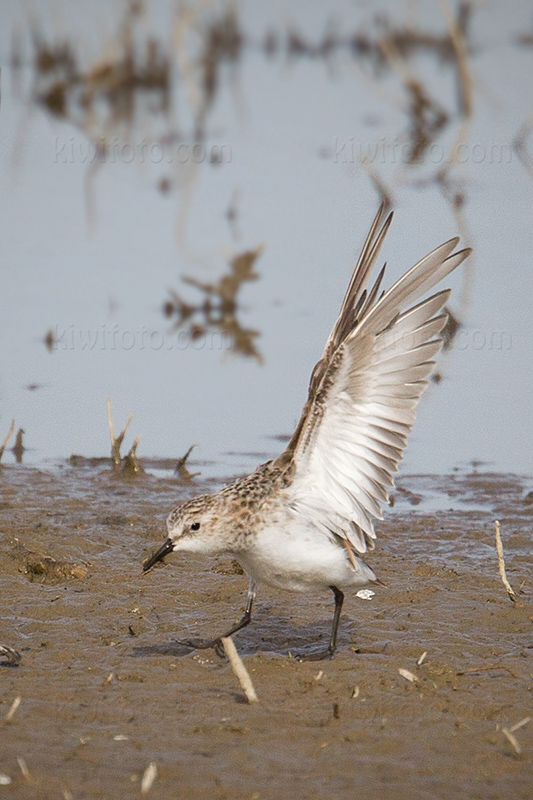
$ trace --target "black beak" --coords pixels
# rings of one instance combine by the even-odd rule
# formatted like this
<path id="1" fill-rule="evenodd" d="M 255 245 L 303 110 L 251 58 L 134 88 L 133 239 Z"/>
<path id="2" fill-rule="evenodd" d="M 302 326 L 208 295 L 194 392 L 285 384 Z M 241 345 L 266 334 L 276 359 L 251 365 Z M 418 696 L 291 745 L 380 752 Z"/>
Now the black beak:
<path id="1" fill-rule="evenodd" d="M 173 543 L 169 537 L 165 542 L 143 565 L 143 573 L 149 571 L 156 563 L 162 559 L 167 555 L 173 551 Z"/>

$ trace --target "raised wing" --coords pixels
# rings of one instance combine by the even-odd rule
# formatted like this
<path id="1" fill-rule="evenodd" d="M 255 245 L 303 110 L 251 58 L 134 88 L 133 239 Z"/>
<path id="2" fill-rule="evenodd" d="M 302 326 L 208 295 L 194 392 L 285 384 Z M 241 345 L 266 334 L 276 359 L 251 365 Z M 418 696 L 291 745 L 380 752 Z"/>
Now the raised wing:
<path id="1" fill-rule="evenodd" d="M 312 373 L 308 397 L 298 426 L 286 450 L 278 460 L 279 464 L 290 464 L 293 476 L 290 488 L 292 508 L 328 535 L 336 534 L 361 553 L 374 546 L 374 518 L 382 519 L 381 504 L 388 502 L 388 494 L 414 420 L 416 407 L 435 365 L 433 359 L 443 345 L 439 335 L 448 317 L 441 312 L 450 294 L 449 290 L 441 291 L 414 305 L 416 301 L 456 268 L 470 253 L 469 248 L 451 255 L 459 240 L 455 238 L 437 248 L 415 265 L 387 291 L 378 296 L 385 266 L 370 291 L 365 288 L 393 214 L 383 221 L 383 206 L 373 224 L 347 290 L 339 317 L 329 338 L 323 355 Z"/>

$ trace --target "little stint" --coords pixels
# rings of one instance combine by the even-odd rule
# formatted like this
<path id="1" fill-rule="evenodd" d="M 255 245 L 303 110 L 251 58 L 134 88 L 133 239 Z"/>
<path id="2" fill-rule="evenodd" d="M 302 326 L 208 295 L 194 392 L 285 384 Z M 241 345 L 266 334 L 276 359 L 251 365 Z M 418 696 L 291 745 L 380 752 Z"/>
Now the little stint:
<path id="1" fill-rule="evenodd" d="M 329 648 L 305 658 L 317 659 L 334 655 L 344 592 L 378 581 L 374 573 L 359 556 L 374 548 L 374 519 L 382 519 L 381 505 L 387 503 L 390 488 L 415 418 L 416 407 L 435 365 L 434 358 L 443 345 L 439 335 L 448 320 L 443 310 L 451 291 L 441 290 L 420 302 L 421 298 L 464 261 L 470 252 L 469 248 L 453 253 L 459 239 L 454 238 L 438 247 L 411 268 L 388 291 L 380 292 L 385 266 L 369 289 L 367 283 L 392 219 L 392 212 L 385 220 L 382 206 L 374 221 L 352 275 L 341 309 L 324 351 L 311 376 L 308 396 L 299 423 L 285 451 L 277 458 L 260 466 L 256 471 L 212 495 L 201 495 L 177 507 L 167 518 L 168 539 L 143 565 L 144 573 L 171 552 L 182 551 L 212 555 L 227 554 L 238 560 L 250 578 L 246 609 L 241 620 L 222 636 L 230 636 L 250 623 L 257 583 L 295 592 L 318 592 L 329 588 L 334 593 L 335 607 Z M 209 640 L 186 639 L 179 642 L 191 648 L 221 648 L 221 636 Z"/>

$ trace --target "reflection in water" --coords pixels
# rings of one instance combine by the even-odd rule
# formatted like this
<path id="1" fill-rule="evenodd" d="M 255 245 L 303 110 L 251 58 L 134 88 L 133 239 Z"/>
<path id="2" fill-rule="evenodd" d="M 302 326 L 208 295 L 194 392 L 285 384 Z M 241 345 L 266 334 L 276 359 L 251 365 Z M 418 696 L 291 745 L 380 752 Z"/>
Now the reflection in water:
<path id="1" fill-rule="evenodd" d="M 448 315 L 446 323 L 440 334 L 443 341 L 443 352 L 451 350 L 458 332 L 463 326 L 447 305 L 443 310 Z M 432 374 L 431 379 L 433 383 L 439 384 L 442 379 L 442 374 L 439 369 Z"/>
<path id="2" fill-rule="evenodd" d="M 524 167 L 531 177 L 533 178 L 533 158 L 529 152 L 528 147 L 528 143 L 532 133 L 533 133 L 533 109 L 522 124 L 519 129 L 513 141 L 513 148 Z"/>
<path id="3" fill-rule="evenodd" d="M 448 306 L 444 306 L 444 311 L 448 316 L 445 327 L 441 330 L 440 336 L 443 340 L 443 349 L 444 351 L 452 349 L 456 335 L 462 326 L 461 322 L 456 318 Z"/>
<path id="4" fill-rule="evenodd" d="M 56 118 L 75 126 L 84 133 L 93 147 L 92 154 L 87 151 L 86 156 L 88 164 L 86 202 L 89 221 L 94 221 L 94 202 L 92 196 L 92 179 L 97 169 L 107 161 L 111 145 L 120 140 L 121 144 L 130 145 L 135 127 L 149 119 L 160 117 L 167 119 L 170 107 L 171 71 L 171 55 L 156 38 L 143 33 L 142 3 L 136 1 L 128 6 L 111 46 L 108 41 L 99 57 L 87 67 L 82 66 L 77 42 L 62 42 L 49 45 L 35 27 L 32 32 L 34 57 L 33 62 L 34 82 L 32 92 L 34 101 Z"/>
<path id="5" fill-rule="evenodd" d="M 24 429 L 20 428 L 17 432 L 15 443 L 12 449 L 12 451 L 18 464 L 22 463 L 24 453 L 26 449 L 23 444 Z"/>
<path id="6" fill-rule="evenodd" d="M 43 339 L 43 342 L 46 348 L 50 353 L 54 351 L 56 343 L 55 337 L 53 329 L 49 329 L 46 333 Z"/>
<path id="7" fill-rule="evenodd" d="M 260 245 L 254 250 L 249 250 L 235 256 L 229 263 L 230 270 L 215 283 L 205 283 L 190 277 L 182 277 L 183 282 L 193 286 L 203 294 L 203 299 L 195 305 L 185 302 L 175 290 L 170 291 L 170 299 L 164 304 L 163 311 L 166 317 L 175 318 L 175 329 L 186 329 L 192 339 L 197 339 L 208 331 L 217 331 L 228 341 L 233 352 L 246 357 L 252 357 L 262 364 L 262 357 L 255 344 L 255 340 L 259 335 L 258 331 L 244 328 L 239 321 L 237 314 L 239 308 L 238 295 L 244 283 L 259 279 L 259 274 L 253 271 L 254 263 L 264 248 Z"/>
<path id="8" fill-rule="evenodd" d="M 409 80 L 406 85 L 409 101 L 408 107 L 409 125 L 408 136 L 411 144 L 407 159 L 409 163 L 418 163 L 422 161 L 429 146 L 443 130 L 449 121 L 449 115 L 439 103 L 428 95 L 425 87 L 417 80 Z"/>
<path id="9" fill-rule="evenodd" d="M 141 2 L 130 3 L 118 25 L 112 48 L 107 45 L 88 67 L 81 65 L 77 44 L 68 40 L 49 45 L 37 28 L 32 29 L 34 100 L 52 115 L 78 127 L 95 147 L 95 158 L 90 160 L 88 179 L 105 160 L 108 149 L 118 141 L 133 148 L 133 131 L 150 129 L 152 142 L 158 127 L 160 146 L 191 146 L 190 137 L 199 146 L 206 141 L 209 118 L 225 79 L 234 82 L 244 49 L 257 51 L 270 58 L 323 60 L 329 67 L 347 57 L 358 63 L 375 86 L 376 93 L 382 93 L 385 82 L 396 81 L 407 126 L 396 138 L 405 143 L 399 171 L 414 170 L 410 183 L 420 189 L 437 186 L 450 207 L 467 245 L 470 241 L 463 213 L 467 199 L 466 181 L 457 174 L 461 146 L 465 144 L 473 108 L 473 85 L 469 65 L 473 2 L 460 1 L 455 12 L 444 2 L 441 7 L 445 27 L 442 32 L 428 31 L 411 23 L 399 23 L 389 15 L 375 13 L 367 31 L 339 32 L 327 24 L 319 41 L 311 41 L 292 26 L 283 31 L 267 31 L 262 38 L 252 38 L 243 31 L 236 6 L 219 9 L 191 4 L 181 5 L 172 23 L 173 38 L 166 43 L 148 29 L 146 10 Z M 236 293 L 241 283 L 257 276 L 250 274 L 239 276 L 234 266 L 231 274 L 215 285 L 185 279 L 206 295 L 203 304 L 190 307 L 174 291 L 165 307 L 166 315 L 177 317 L 176 326 L 181 328 L 197 312 L 203 320 L 189 325 L 190 334 L 199 336 L 212 327 L 228 335 L 235 353 L 261 360 L 254 342 L 259 333 L 241 328 L 236 316 Z M 455 72 L 455 107 L 444 107 L 441 91 L 430 85 L 429 71 L 421 69 L 420 56 Z M 168 195 L 175 186 L 184 188 L 184 204 L 201 164 L 177 163 L 174 179 L 164 175 L 156 180 L 160 192 Z M 459 126 L 455 138 L 437 169 L 429 173 L 423 166 L 429 147 L 441 139 L 453 122 Z M 392 191 L 369 158 L 359 158 L 383 202 L 392 205 Z M 234 240 L 238 237 L 235 193 L 226 212 Z M 463 317 L 471 278 L 467 266 L 461 311 L 456 316 Z M 523 142 L 531 130 L 527 127 L 514 143 L 517 151 L 525 161 Z M 218 161 L 215 152 L 203 161 L 213 165 Z M 92 201 L 88 194 L 88 210 L 92 219 Z M 180 125 L 176 126 L 178 106 Z"/>
<path id="10" fill-rule="evenodd" d="M 236 7 L 230 7 L 218 17 L 213 17 L 203 21 L 198 13 L 198 5 L 188 6 L 185 12 L 180 15 L 178 47 L 185 44 L 185 33 L 195 33 L 200 35 L 201 43 L 201 53 L 197 63 L 198 76 L 196 82 L 199 87 L 195 131 L 195 138 L 199 141 L 203 141 L 206 133 L 205 127 L 208 114 L 213 105 L 220 87 L 220 71 L 224 62 L 234 66 L 238 61 L 241 54 L 244 38 L 239 26 Z M 186 70 L 184 75 L 187 80 L 188 73 Z"/>
<path id="11" fill-rule="evenodd" d="M 89 67 L 83 67 L 77 54 L 77 43 L 66 41 L 49 45 L 37 29 L 32 30 L 34 80 L 33 95 L 35 101 L 54 116 L 78 126 L 97 147 L 96 155 L 104 156 L 112 135 L 128 142 L 135 125 L 157 116 L 165 121 L 165 137 L 173 144 L 189 142 L 189 138 L 176 130 L 173 121 L 178 102 L 177 91 L 179 84 L 184 85 L 186 102 L 193 119 L 193 141 L 205 142 L 208 118 L 223 84 L 222 66 L 231 65 L 230 80 L 235 78 L 235 69 L 245 48 L 261 52 L 267 56 L 283 55 L 289 59 L 301 58 L 322 59 L 330 66 L 333 58 L 348 56 L 370 71 L 376 81 L 382 82 L 393 74 L 398 78 L 404 95 L 402 103 L 408 122 L 406 134 L 409 143 L 406 164 L 418 165 L 430 147 L 456 117 L 464 123 L 472 114 L 472 83 L 468 67 L 469 41 L 473 3 L 465 1 L 458 4 L 456 16 L 446 4 L 441 5 L 447 29 L 439 34 L 408 25 L 401 25 L 382 13 L 374 15 L 371 32 L 338 33 L 327 26 L 319 42 L 312 42 L 292 27 L 283 32 L 268 31 L 260 42 L 247 36 L 240 26 L 237 9 L 231 6 L 220 13 L 194 5 L 181 5 L 174 23 L 173 44 L 165 44 L 147 30 L 143 3 L 137 2 L 129 5 L 120 23 L 111 48 L 107 44 Z M 439 66 L 448 66 L 456 72 L 456 110 L 446 109 L 424 81 L 415 59 L 422 55 L 432 57 Z M 158 182 L 161 192 L 168 192 L 173 184 L 167 177 Z M 455 149 L 466 138 L 463 130 L 454 145 Z M 442 170 L 433 177 L 438 182 L 445 178 Z M 21 60 L 13 48 L 12 64 Z M 106 158 L 96 158 L 92 164 L 103 163 Z M 456 162 L 452 149 L 452 165 Z"/>
<path id="12" fill-rule="evenodd" d="M 291 163 L 287 182 L 294 185 L 303 161 L 294 161 L 296 139 L 312 143 L 303 154 L 308 175 L 318 151 L 331 163 L 318 165 L 313 190 L 323 192 L 325 175 L 332 162 L 349 165 L 330 170 L 331 190 L 341 196 L 351 175 L 360 179 L 364 169 L 375 189 L 387 203 L 428 201 L 428 219 L 437 228 L 436 207 L 450 208 L 468 245 L 465 217 L 492 211 L 494 179 L 512 180 L 517 161 L 507 170 L 505 158 L 491 157 L 494 137 L 502 135 L 505 148 L 514 134 L 514 150 L 532 177 L 531 145 L 533 113 L 525 101 L 521 110 L 504 101 L 505 117 L 487 102 L 486 85 L 496 96 L 510 90 L 519 98 L 511 71 L 523 62 L 532 41 L 529 26 L 499 25 L 506 15 L 478 14 L 479 3 L 442 1 L 429 10 L 410 4 L 379 3 L 351 6 L 342 25 L 330 23 L 320 5 L 305 14 L 302 3 L 288 11 L 295 21 L 286 26 L 277 10 L 266 15 L 215 4 L 149 2 L 117 7 L 104 16 L 98 5 L 83 12 L 71 4 L 65 4 L 66 31 L 53 18 L 21 27 L 13 36 L 12 61 L 18 91 L 3 97 L 2 113 L 11 108 L 21 134 L 29 118 L 22 101 L 33 103 L 36 140 L 14 147 L 14 161 L 24 147 L 38 165 L 38 180 L 52 176 L 42 145 L 46 144 L 53 157 L 53 135 L 80 148 L 75 157 L 57 147 L 55 163 L 74 163 L 63 170 L 55 199 L 64 200 L 68 188 L 109 168 L 113 143 L 135 148 L 140 139 L 160 144 L 163 157 L 159 167 L 149 158 L 136 177 L 138 163 L 105 176 L 113 192 L 105 200 L 108 231 L 147 198 L 141 185 L 134 199 L 121 195 L 120 182 L 138 179 L 159 190 L 148 208 L 155 235 L 164 240 L 165 211 L 177 199 L 191 217 L 198 203 L 208 235 L 201 245 L 213 253 L 220 245 L 220 236 L 246 242 L 251 215 L 240 216 L 239 190 L 256 202 L 250 189 L 248 167 L 260 174 L 265 194 L 273 189 L 264 179 L 270 169 L 278 187 L 285 181 L 280 164 Z M 214 330 L 237 354 L 259 361 L 264 350 L 258 319 L 243 314 L 240 287 L 251 276 L 237 278 L 231 265 L 223 278 L 234 281 L 230 292 L 215 270 L 203 276 L 190 262 L 183 267 L 190 289 L 163 276 L 168 263 L 156 255 L 161 284 L 155 287 L 155 298 L 127 306 L 121 293 L 120 324 L 157 326 L 154 316 L 169 286 L 176 286 L 164 308 L 173 325 L 194 339 Z M 47 359 L 42 340 L 50 351 L 58 349 L 50 316 L 44 314 L 31 340 L 40 339 L 43 373 L 27 354 L 19 366 L 18 386 L 42 383 L 55 389 L 67 374 L 59 369 L 60 358 Z M 236 156 L 232 166 L 215 168 L 216 157 L 193 160 L 194 142 L 207 142 L 224 135 Z M 109 391 L 118 400 L 118 384 L 106 385 L 100 375 L 85 373 L 78 366 L 91 347 L 78 357 L 68 357 L 68 381 L 91 380 L 103 399 Z M 80 327 L 84 317 L 65 285 L 55 300 L 43 298 L 57 314 Z M 93 304 L 87 310 L 88 326 L 100 321 L 108 283 L 95 269 Z M 44 448 L 57 446 L 68 455 L 72 440 L 68 426 L 58 425 L 63 441 L 52 435 L 43 438 Z M 360 151 L 338 157 L 330 143 L 336 132 L 355 142 Z M 452 335 L 465 320 L 466 294 L 460 304 L 454 293 L 453 315 L 445 332 Z M 146 266 L 139 257 L 128 285 L 132 295 L 146 278 Z M 50 226 L 54 249 L 77 240 L 79 229 L 72 225 L 60 238 Z M 38 417 L 53 392 L 29 396 L 22 398 Z M 21 416 L 19 398 L 9 399 L 0 444 L 12 416 Z M 168 164 L 165 157 L 183 142 L 188 162 Z M 116 273 L 123 269 L 115 239 L 108 259 Z M 509 81 L 498 78 L 502 54 L 509 59 Z M 316 116 L 306 116 L 305 102 L 316 95 Z M 472 156 L 472 147 L 485 147 L 483 167 Z M 491 191 L 473 193 L 473 175 Z M 37 425 L 24 419 L 34 445 Z M 488 354 L 467 353 L 479 366 Z M 29 183 L 33 199 L 47 192 Z M 215 187 L 213 192 L 203 184 L 206 171 Z M 474 87 L 470 73 L 476 68 L 481 78 Z M 272 148 L 264 151 L 272 121 Z M 97 26 L 105 21 L 104 36 L 94 36 Z M 30 234 L 34 245 L 44 222 Z M 299 137 L 301 124 L 308 126 L 308 137 Z M 513 125 L 508 129 L 496 122 L 498 116 Z M 217 225 L 224 213 L 229 229 Z M 306 197 L 300 213 L 310 211 Z M 469 128 L 475 103 L 475 127 Z M 66 266 L 58 258 L 57 275 Z M 303 103 L 292 102 L 301 90 Z M 245 116 L 252 125 L 238 125 Z M 113 291 L 123 292 L 118 279 Z M 118 369 L 112 379 L 123 380 Z"/>
<path id="13" fill-rule="evenodd" d="M 238 219 L 239 215 L 238 206 L 238 202 L 240 198 L 240 193 L 236 189 L 233 193 L 229 203 L 225 212 L 225 217 L 229 226 L 233 240 L 238 242 L 241 238 L 241 234 L 238 225 Z"/>
<path id="14" fill-rule="evenodd" d="M 150 114 L 167 112 L 169 107 L 170 75 L 170 57 L 155 38 L 139 36 L 140 14 L 139 4 L 131 4 L 120 25 L 114 42 L 113 55 L 101 56 L 88 68 L 83 68 L 78 57 L 76 43 L 68 42 L 49 45 L 37 30 L 33 29 L 34 63 L 34 85 L 33 92 L 35 100 L 55 117 L 62 118 L 83 130 L 91 141 L 98 142 L 105 148 L 109 134 L 120 132 L 127 133 L 147 107 Z"/>
<path id="15" fill-rule="evenodd" d="M 469 49 L 468 40 L 473 4 L 465 1 L 459 4 L 456 16 L 446 9 L 448 30 L 439 34 L 397 24 L 382 14 L 375 14 L 372 33 L 355 32 L 340 35 L 327 27 L 320 41 L 314 43 L 292 28 L 284 32 L 268 31 L 260 43 L 246 36 L 240 26 L 236 7 L 230 7 L 219 15 L 194 5 L 180 7 L 175 24 L 175 49 L 145 31 L 143 4 L 136 2 L 127 8 L 113 41 L 112 56 L 107 45 L 91 66 L 82 68 L 74 42 L 47 43 L 37 28 L 32 31 L 34 58 L 34 99 L 54 116 L 67 120 L 85 132 L 89 139 L 105 149 L 111 134 L 128 134 L 141 116 L 163 114 L 170 124 L 171 104 L 176 100 L 174 91 L 179 80 L 183 81 L 194 118 L 194 140 L 205 141 L 207 119 L 222 85 L 221 68 L 225 63 L 236 67 L 245 46 L 271 56 L 281 54 L 291 59 L 304 58 L 330 60 L 335 56 L 347 55 L 371 69 L 376 80 L 395 72 L 404 86 L 407 101 L 405 110 L 409 120 L 408 136 L 410 145 L 408 163 L 419 163 L 429 146 L 451 121 L 451 116 L 431 94 L 420 76 L 413 73 L 409 63 L 419 55 L 431 56 L 441 65 L 450 65 L 457 74 L 457 106 L 462 117 L 470 113 L 471 93 L 465 83 L 465 59 Z M 12 64 L 18 64 L 21 60 L 13 49 Z"/>

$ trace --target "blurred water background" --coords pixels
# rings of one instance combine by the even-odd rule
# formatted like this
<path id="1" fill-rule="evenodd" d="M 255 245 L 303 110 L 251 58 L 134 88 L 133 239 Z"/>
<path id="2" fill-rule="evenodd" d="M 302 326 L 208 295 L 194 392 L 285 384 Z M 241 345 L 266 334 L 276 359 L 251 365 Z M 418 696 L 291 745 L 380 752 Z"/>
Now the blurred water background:
<path id="1" fill-rule="evenodd" d="M 396 216 L 383 251 L 389 283 L 436 245 L 459 233 L 476 252 L 467 269 L 452 277 L 452 311 L 459 324 L 450 350 L 441 359 L 438 378 L 423 398 L 403 471 L 438 474 L 474 460 L 495 471 L 531 473 L 533 372 L 532 349 L 533 16 L 529 2 L 303 2 L 181 3 L 159 0 L 142 3 L 2 2 L 0 37 L 1 90 L 0 127 L 0 443 L 13 419 L 24 429 L 25 463 L 109 453 L 106 398 L 112 399 L 117 429 L 134 413 L 124 446 L 142 434 L 138 455 L 177 459 L 193 444 L 204 475 L 239 472 L 280 451 L 298 419 L 310 375 L 336 317 L 351 269 L 381 199 L 392 203 Z"/>

